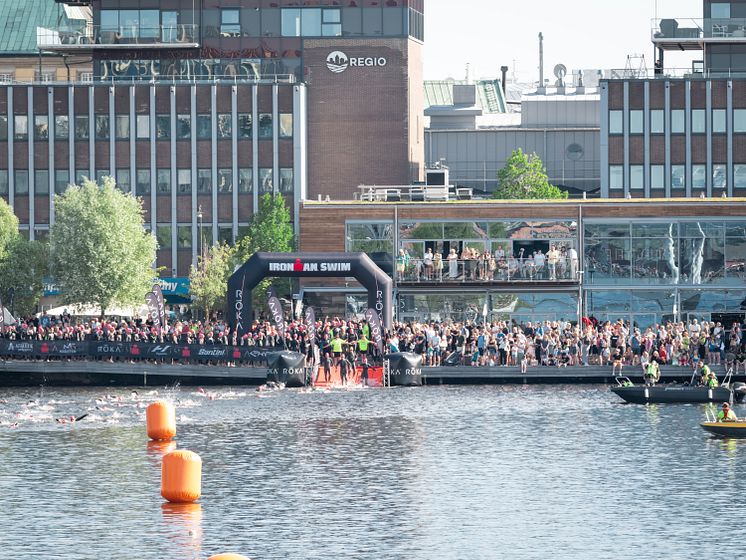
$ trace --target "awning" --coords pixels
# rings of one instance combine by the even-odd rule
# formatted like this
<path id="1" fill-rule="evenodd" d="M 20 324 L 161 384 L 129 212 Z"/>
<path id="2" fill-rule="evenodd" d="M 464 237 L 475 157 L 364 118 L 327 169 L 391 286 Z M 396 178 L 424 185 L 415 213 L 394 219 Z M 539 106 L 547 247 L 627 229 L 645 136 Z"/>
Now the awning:
<path id="1" fill-rule="evenodd" d="M 71 6 L 63 3 L 63 8 L 65 12 L 67 18 L 71 20 L 79 20 L 92 21 L 92 12 L 90 6 Z"/>

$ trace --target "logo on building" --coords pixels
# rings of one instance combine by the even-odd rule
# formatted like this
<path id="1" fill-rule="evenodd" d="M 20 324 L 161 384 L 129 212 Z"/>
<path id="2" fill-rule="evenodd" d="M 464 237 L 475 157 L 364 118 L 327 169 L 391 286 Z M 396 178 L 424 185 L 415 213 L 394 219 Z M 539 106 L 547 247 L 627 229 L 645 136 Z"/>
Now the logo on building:
<path id="1" fill-rule="evenodd" d="M 338 51 L 334 51 L 328 55 L 326 62 L 328 69 L 334 73 L 342 73 L 349 67 L 383 67 L 387 65 L 387 59 L 383 57 L 348 57 L 344 52 Z"/>
<path id="2" fill-rule="evenodd" d="M 349 59 L 346 54 L 340 51 L 334 51 L 328 55 L 326 62 L 328 68 L 331 72 L 336 73 L 341 73 L 345 71 L 349 65 Z"/>

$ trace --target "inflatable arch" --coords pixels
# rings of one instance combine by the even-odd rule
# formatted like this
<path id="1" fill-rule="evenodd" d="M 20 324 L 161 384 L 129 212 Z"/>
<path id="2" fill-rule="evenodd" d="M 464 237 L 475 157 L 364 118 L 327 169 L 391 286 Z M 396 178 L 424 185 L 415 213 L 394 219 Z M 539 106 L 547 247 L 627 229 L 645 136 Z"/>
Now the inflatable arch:
<path id="1" fill-rule="evenodd" d="M 376 310 L 384 328 L 392 328 L 392 280 L 364 253 L 267 253 L 257 252 L 229 277 L 226 314 L 226 319 L 231 328 L 237 330 L 240 337 L 249 329 L 253 319 L 251 291 L 266 277 L 353 277 L 368 290 L 368 307 Z"/>

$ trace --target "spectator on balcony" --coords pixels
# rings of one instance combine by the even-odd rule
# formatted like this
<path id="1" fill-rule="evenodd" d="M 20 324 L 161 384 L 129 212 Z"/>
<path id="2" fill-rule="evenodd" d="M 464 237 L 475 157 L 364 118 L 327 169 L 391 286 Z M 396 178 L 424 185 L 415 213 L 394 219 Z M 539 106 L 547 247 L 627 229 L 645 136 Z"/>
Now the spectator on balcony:
<path id="1" fill-rule="evenodd" d="M 431 248 L 428 248 L 423 258 L 423 276 L 425 280 L 431 280 L 433 276 L 433 262 L 434 256 Z"/>
<path id="2" fill-rule="evenodd" d="M 556 249 L 555 245 L 551 245 L 550 249 L 546 256 L 546 260 L 548 265 L 549 279 L 552 280 L 557 280 L 557 267 L 560 255 L 559 251 Z"/>
<path id="3" fill-rule="evenodd" d="M 455 249 L 451 248 L 447 259 L 449 263 L 449 278 L 454 279 L 458 277 L 458 256 Z"/>
<path id="4" fill-rule="evenodd" d="M 435 278 L 438 282 L 442 282 L 443 276 L 443 261 L 442 256 L 440 252 L 435 252 L 433 259 L 434 274 Z"/>

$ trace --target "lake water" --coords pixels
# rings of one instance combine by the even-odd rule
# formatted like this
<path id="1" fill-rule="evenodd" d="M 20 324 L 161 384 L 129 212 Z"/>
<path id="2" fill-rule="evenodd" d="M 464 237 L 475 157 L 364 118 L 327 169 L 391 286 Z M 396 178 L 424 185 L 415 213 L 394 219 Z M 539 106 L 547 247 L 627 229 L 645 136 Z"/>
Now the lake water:
<path id="1" fill-rule="evenodd" d="M 746 441 L 714 439 L 697 426 L 704 417 L 704 405 L 624 405 L 603 386 L 485 386 L 315 392 L 283 391 L 260 395 L 252 389 L 208 389 L 209 397 L 191 389 L 148 391 L 110 390 L 106 399 L 102 389 L 0 391 L 0 557 L 60 559 L 204 559 L 217 552 L 235 551 L 254 559 L 419 559 L 696 558 L 733 557 L 734 550 L 720 550 L 720 545 L 739 541 L 743 524 L 738 510 L 746 482 Z M 145 404 L 164 396 L 177 403 L 178 447 L 196 451 L 203 459 L 203 497 L 194 506 L 167 506 L 159 495 L 161 451 L 148 444 L 144 426 Z M 57 424 L 54 418 L 90 414 L 77 424 Z M 738 416 L 746 415 L 746 407 L 735 405 Z"/>

